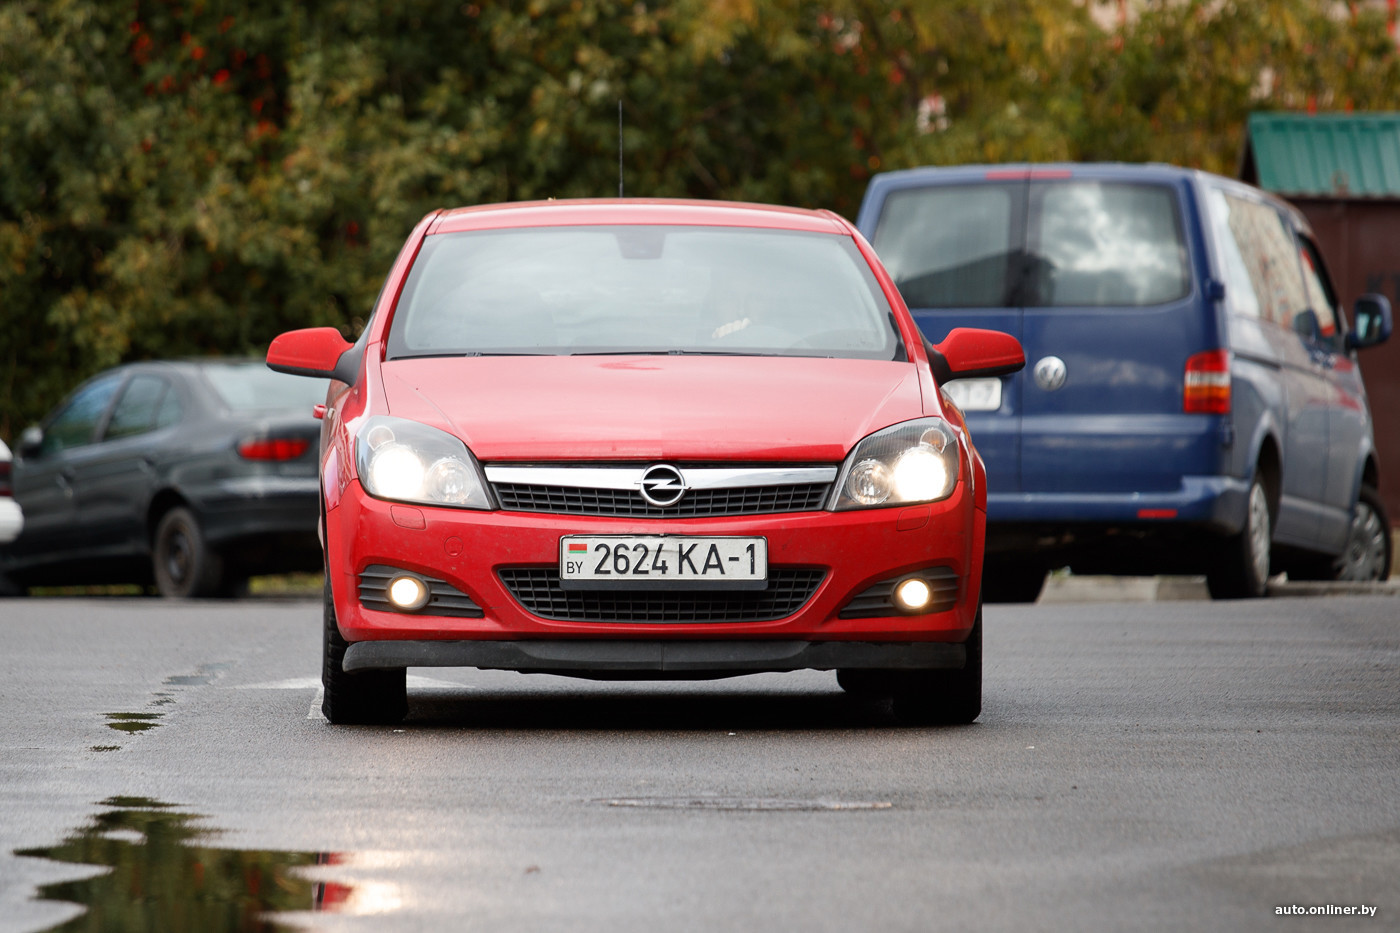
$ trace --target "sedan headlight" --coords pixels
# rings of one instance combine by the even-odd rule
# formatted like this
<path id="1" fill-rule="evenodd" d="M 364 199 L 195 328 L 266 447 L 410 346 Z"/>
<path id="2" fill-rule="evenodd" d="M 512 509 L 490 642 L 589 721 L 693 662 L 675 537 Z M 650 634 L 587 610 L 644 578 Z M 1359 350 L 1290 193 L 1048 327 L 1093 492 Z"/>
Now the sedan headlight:
<path id="1" fill-rule="evenodd" d="M 377 498 L 431 505 L 478 509 L 493 508 L 480 469 L 463 442 L 450 434 L 417 422 L 391 417 L 377 416 L 368 419 L 360 428 L 356 440 L 356 456 L 360 481 L 368 493 Z"/>
<path id="2" fill-rule="evenodd" d="M 954 431 L 942 418 L 927 418 L 895 425 L 864 438 L 847 458 L 839 477 L 832 507 L 836 510 L 859 509 L 937 501 L 950 496 L 958 481 L 960 459 L 958 439 Z"/>

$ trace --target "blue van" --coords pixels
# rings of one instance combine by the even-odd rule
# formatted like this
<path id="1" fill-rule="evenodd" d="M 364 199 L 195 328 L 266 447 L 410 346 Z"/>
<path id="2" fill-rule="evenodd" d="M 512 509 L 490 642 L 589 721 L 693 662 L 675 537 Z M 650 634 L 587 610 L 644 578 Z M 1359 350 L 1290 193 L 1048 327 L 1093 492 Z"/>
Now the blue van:
<path id="1" fill-rule="evenodd" d="M 1060 164 L 923 168 L 877 175 L 869 186 L 856 224 L 877 250 L 927 338 L 935 343 L 959 325 L 992 328 L 1014 334 L 1026 349 L 1026 368 L 1013 376 L 951 383 L 947 390 L 963 409 L 988 471 L 988 538 L 984 592 L 989 600 L 1028 601 L 1037 598 L 1048 570 L 1066 565 L 1078 573 L 1203 573 L 1215 598 L 1261 596 L 1271 572 L 1286 571 L 1291 578 L 1385 579 L 1391 561 L 1390 527 L 1377 492 L 1380 474 L 1356 351 L 1388 339 L 1392 312 L 1384 296 L 1363 295 L 1349 324 L 1305 219 L 1290 205 L 1255 188 L 1220 176 L 1163 165 Z"/>

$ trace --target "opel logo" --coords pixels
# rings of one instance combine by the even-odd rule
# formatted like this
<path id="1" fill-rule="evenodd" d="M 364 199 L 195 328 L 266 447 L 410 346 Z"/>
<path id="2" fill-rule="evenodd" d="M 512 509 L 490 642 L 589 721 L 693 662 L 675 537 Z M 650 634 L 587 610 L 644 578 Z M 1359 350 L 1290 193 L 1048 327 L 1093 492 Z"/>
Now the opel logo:
<path id="1" fill-rule="evenodd" d="M 1064 385 L 1067 377 L 1067 367 L 1063 360 L 1055 356 L 1048 356 L 1041 359 L 1034 367 L 1033 374 L 1036 383 L 1043 391 L 1056 391 Z"/>
<path id="2" fill-rule="evenodd" d="M 643 474 L 640 483 L 641 496 L 650 504 L 660 507 L 668 507 L 677 504 L 685 494 L 688 488 L 682 475 L 677 468 L 664 464 L 650 466 Z"/>

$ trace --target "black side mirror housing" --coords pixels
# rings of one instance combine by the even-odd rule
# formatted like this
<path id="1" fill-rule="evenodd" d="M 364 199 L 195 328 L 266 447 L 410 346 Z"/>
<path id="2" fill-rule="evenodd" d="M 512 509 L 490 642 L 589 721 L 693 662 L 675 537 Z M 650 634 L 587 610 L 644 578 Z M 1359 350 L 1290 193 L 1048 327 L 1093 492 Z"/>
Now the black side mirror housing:
<path id="1" fill-rule="evenodd" d="M 1375 346 L 1385 341 L 1390 337 L 1392 329 L 1392 311 L 1389 301 L 1385 296 L 1377 294 L 1366 294 L 1357 299 L 1354 306 L 1354 326 L 1346 337 L 1347 348 L 1360 349 Z"/>

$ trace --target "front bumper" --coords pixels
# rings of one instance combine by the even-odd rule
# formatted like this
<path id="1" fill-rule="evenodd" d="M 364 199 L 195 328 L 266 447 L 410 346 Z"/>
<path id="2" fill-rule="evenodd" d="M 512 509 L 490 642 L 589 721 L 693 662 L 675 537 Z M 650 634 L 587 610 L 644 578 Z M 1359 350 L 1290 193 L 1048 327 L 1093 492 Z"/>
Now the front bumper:
<path id="1" fill-rule="evenodd" d="M 848 512 L 812 512 L 700 519 L 611 518 L 501 511 L 485 512 L 390 503 L 370 497 L 352 480 L 327 516 L 327 557 L 339 629 L 351 646 L 345 666 L 500 666 L 510 669 L 548 669 L 558 658 L 544 647 L 520 648 L 525 643 L 601 640 L 638 645 L 620 650 L 615 663 L 643 666 L 637 670 L 667 670 L 649 665 L 673 663 L 682 642 L 735 642 L 754 645 L 738 669 L 781 670 L 827 665 L 826 655 L 775 643 L 863 642 L 963 642 L 971 632 L 979 596 L 985 519 L 962 483 L 950 499 L 929 505 Z M 798 567 L 820 571 L 821 581 L 802 606 L 778 619 L 642 622 L 605 617 L 583 621 L 551 619 L 527 611 L 503 580 L 503 573 L 558 568 L 560 536 L 573 534 L 761 535 L 767 539 L 770 571 Z M 400 612 L 367 606 L 360 597 L 361 573 L 385 565 L 446 582 L 481 609 L 476 618 Z M 891 577 L 941 567 L 957 578 L 957 596 L 949 609 L 923 614 L 841 618 L 852 599 Z M 892 658 L 887 665 L 830 662 L 834 666 L 904 666 Z M 657 656 L 648 643 L 678 646 Z M 358 646 L 359 642 L 397 642 L 397 647 Z M 606 651 L 594 660 L 605 666 L 613 663 Z M 489 648 L 469 644 L 482 641 L 508 643 Z"/>
<path id="2" fill-rule="evenodd" d="M 714 676 L 813 669 L 824 670 L 851 668 L 911 670 L 962 669 L 967 662 L 964 644 L 943 642 L 753 641 L 651 641 L 613 640 L 425 641 L 370 641 L 352 644 L 344 655 L 343 668 L 346 672 L 413 667 L 461 667 L 606 678 L 610 675 L 641 677 L 651 674 L 670 676 Z"/>

